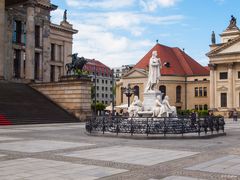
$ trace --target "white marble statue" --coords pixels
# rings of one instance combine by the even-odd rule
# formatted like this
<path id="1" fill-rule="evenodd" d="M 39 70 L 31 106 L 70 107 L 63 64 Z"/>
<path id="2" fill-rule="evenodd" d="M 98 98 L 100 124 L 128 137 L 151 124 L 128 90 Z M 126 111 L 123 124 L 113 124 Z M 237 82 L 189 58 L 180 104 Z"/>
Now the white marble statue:
<path id="1" fill-rule="evenodd" d="M 155 101 L 155 105 L 153 109 L 153 117 L 161 117 L 164 112 L 164 107 L 161 102 L 161 97 L 162 96 L 158 95 Z"/>
<path id="2" fill-rule="evenodd" d="M 169 101 L 169 97 L 167 96 L 165 96 L 164 100 L 162 102 L 163 108 L 164 106 L 163 113 L 161 114 L 165 114 L 166 117 L 169 117 L 170 115 L 170 114 L 175 117 L 177 116 L 176 107 L 174 106 L 170 106 Z"/>
<path id="3" fill-rule="evenodd" d="M 142 111 L 142 103 L 139 99 L 138 96 L 134 96 L 134 100 L 133 101 L 128 109 L 129 117 L 136 117 L 138 116 L 138 112 L 141 111 Z"/>
<path id="4" fill-rule="evenodd" d="M 152 92 L 154 91 L 154 87 L 157 85 L 161 75 L 160 72 L 160 68 L 162 67 L 161 64 L 160 58 L 157 58 L 157 51 L 153 51 L 152 53 L 152 57 L 150 58 L 149 65 L 149 71 L 148 80 L 145 90 L 145 92 Z"/>

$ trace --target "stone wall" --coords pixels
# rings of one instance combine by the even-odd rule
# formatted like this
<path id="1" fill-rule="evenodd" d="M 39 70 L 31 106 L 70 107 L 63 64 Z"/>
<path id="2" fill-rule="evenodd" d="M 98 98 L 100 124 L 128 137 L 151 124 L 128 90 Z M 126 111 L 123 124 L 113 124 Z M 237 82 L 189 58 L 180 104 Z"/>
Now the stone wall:
<path id="1" fill-rule="evenodd" d="M 43 83 L 37 84 L 33 84 L 31 85 L 32 87 L 40 92 L 45 95 L 57 104 L 69 112 L 73 114 L 82 121 L 85 121 L 86 117 L 91 115 L 91 89 L 92 83 L 89 79 L 85 78 L 87 79 L 76 80 L 63 82 Z"/>

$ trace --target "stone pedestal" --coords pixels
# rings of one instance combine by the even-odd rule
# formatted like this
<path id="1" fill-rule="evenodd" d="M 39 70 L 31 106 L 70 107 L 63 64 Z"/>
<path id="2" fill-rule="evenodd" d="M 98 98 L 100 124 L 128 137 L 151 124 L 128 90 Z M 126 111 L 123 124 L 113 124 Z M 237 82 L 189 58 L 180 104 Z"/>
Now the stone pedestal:
<path id="1" fill-rule="evenodd" d="M 148 92 L 144 93 L 144 101 L 143 103 L 144 111 L 153 111 L 153 107 L 155 106 L 155 101 L 157 96 L 160 95 L 161 97 L 161 101 L 162 99 L 163 92 L 162 94 L 161 91 L 151 91 L 153 92 Z"/>

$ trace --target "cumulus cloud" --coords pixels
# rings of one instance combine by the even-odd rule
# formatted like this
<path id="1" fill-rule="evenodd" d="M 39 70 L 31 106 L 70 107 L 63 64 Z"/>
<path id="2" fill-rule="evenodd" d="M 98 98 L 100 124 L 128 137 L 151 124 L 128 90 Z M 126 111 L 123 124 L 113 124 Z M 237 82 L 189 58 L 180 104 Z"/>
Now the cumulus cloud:
<path id="1" fill-rule="evenodd" d="M 111 9 L 124 8 L 122 7 L 132 6 L 136 0 L 96 0 L 66 0 L 67 5 L 69 6 L 83 8 L 96 8 Z"/>
<path id="2" fill-rule="evenodd" d="M 165 7 L 163 8 L 175 6 L 176 4 L 179 0 L 139 0 L 139 4 L 145 9 L 143 10 L 150 11 L 154 11 L 159 7 Z"/>
<path id="3" fill-rule="evenodd" d="M 151 33 L 150 25 L 165 26 L 181 22 L 185 17 L 180 14 L 162 16 L 158 16 L 142 11 L 145 2 L 145 6 L 152 11 L 159 7 L 170 7 L 175 5 L 178 0 L 65 0 L 66 4 L 71 8 L 71 12 L 68 10 L 68 19 L 75 29 L 79 31 L 77 35 L 74 35 L 73 52 L 78 52 L 80 56 L 83 56 L 87 58 L 94 58 L 100 60 L 107 65 L 111 67 L 120 66 L 124 64 L 135 64 L 155 43 L 155 39 L 152 43 L 152 40 L 146 39 L 145 33 Z M 52 12 L 52 22 L 59 23 L 62 19 L 64 9 L 58 9 Z M 157 35 L 158 37 L 165 36 L 170 36 L 166 33 Z"/>

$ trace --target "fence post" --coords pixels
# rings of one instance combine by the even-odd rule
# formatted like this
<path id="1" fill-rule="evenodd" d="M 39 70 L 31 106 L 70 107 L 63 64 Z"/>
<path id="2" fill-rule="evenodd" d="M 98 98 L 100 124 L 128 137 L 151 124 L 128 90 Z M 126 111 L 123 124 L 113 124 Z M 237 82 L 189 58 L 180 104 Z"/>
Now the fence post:
<path id="1" fill-rule="evenodd" d="M 103 116 L 102 122 L 103 128 L 102 126 L 103 133 L 104 135 L 105 131 L 105 118 Z"/>
<path id="2" fill-rule="evenodd" d="M 147 119 L 147 130 L 146 128 L 147 135 L 148 137 L 149 131 L 148 118 Z"/>
<path id="3" fill-rule="evenodd" d="M 164 117 L 164 137 L 166 137 L 166 117 Z"/>
<path id="4" fill-rule="evenodd" d="M 130 133 L 131 131 L 131 136 L 133 136 L 133 118 L 131 118 L 131 128 Z"/>

